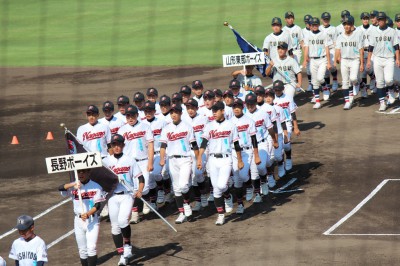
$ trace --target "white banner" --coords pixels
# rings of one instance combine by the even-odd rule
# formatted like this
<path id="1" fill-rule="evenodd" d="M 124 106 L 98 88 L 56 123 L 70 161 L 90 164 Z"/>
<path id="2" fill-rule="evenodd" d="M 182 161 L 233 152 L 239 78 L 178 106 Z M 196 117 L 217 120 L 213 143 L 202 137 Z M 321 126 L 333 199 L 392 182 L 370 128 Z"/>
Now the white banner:
<path id="1" fill-rule="evenodd" d="M 265 56 L 263 52 L 259 52 L 257 53 L 247 53 L 237 54 L 223 55 L 223 67 L 235 67 L 249 65 L 256 65 L 265 64 Z"/>
<path id="2" fill-rule="evenodd" d="M 70 171 L 90 168 L 101 167 L 102 163 L 101 157 L 99 152 L 89 152 L 87 153 L 82 153 L 53 157 L 45 158 L 47 167 L 48 173 L 56 173 Z"/>

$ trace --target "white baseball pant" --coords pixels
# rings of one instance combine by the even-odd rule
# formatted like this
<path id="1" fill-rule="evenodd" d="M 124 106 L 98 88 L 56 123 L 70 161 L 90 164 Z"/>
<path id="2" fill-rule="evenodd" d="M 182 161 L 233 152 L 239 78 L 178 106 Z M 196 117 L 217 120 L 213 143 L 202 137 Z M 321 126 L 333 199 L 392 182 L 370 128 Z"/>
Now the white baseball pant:
<path id="1" fill-rule="evenodd" d="M 142 161 L 137 162 L 138 165 L 141 171 L 145 181 L 145 184 L 143 190 L 142 195 L 146 195 L 148 194 L 150 189 L 154 189 L 156 187 L 156 183 L 154 178 L 153 177 L 155 176 L 150 176 L 149 172 L 147 171 L 148 161 L 147 159 Z"/>
<path id="2" fill-rule="evenodd" d="M 396 85 L 400 85 L 400 68 L 396 66 L 394 66 L 394 84 Z"/>
<path id="3" fill-rule="evenodd" d="M 256 180 L 260 178 L 260 175 L 263 176 L 267 174 L 267 170 L 266 168 L 271 166 L 272 164 L 271 158 L 271 154 L 273 154 L 273 150 L 271 150 L 268 143 L 268 139 L 263 142 L 258 143 L 258 149 L 259 155 L 261 162 L 259 165 L 256 164 L 253 157 L 250 168 L 251 178 L 252 180 Z"/>
<path id="4" fill-rule="evenodd" d="M 394 59 L 395 58 L 386 58 L 375 56 L 374 61 L 374 71 L 376 79 L 376 86 L 378 89 L 382 89 L 386 86 L 390 86 L 393 85 L 394 71 L 395 64 Z"/>
<path id="5" fill-rule="evenodd" d="M 224 192 L 228 189 L 228 181 L 230 177 L 232 169 L 232 156 L 230 155 L 227 157 L 221 158 L 217 158 L 212 155 L 208 156 L 208 161 L 210 168 L 210 177 L 213 188 L 213 193 L 215 198 L 220 198 Z"/>
<path id="6" fill-rule="evenodd" d="M 121 228 L 125 228 L 129 225 L 132 209 L 134 201 L 131 194 L 127 194 L 117 195 L 113 194 L 115 195 L 111 196 L 108 202 L 109 214 L 111 225 L 111 231 L 113 235 L 117 235 L 121 233 Z"/>
<path id="7" fill-rule="evenodd" d="M 279 162 L 283 160 L 283 132 L 282 134 L 278 134 L 278 141 L 279 147 L 275 149 L 274 150 L 274 160 L 275 162 Z"/>
<path id="8" fill-rule="evenodd" d="M 250 179 L 249 172 L 251 163 L 253 159 L 253 148 L 251 147 L 247 147 L 249 148 L 244 148 L 242 152 L 241 151 L 242 160 L 245 166 L 241 169 L 238 168 L 238 161 L 236 152 L 233 152 L 232 157 L 233 166 L 232 164 L 233 171 L 233 176 L 234 184 L 235 188 L 240 188 L 244 185 L 242 184 L 246 182 Z"/>
<path id="9" fill-rule="evenodd" d="M 99 232 L 100 225 L 99 220 L 97 215 L 94 215 L 89 219 L 85 221 L 78 217 L 76 215 L 74 221 L 75 236 L 78 247 L 79 253 L 81 259 L 86 259 L 90 256 L 95 256 L 97 253 L 97 243 Z"/>
<path id="10" fill-rule="evenodd" d="M 313 89 L 319 89 L 319 88 L 324 82 L 325 73 L 327 68 L 327 59 L 328 58 L 325 57 L 316 59 L 312 58 L 310 61 L 310 68 L 311 72 Z"/>
<path id="11" fill-rule="evenodd" d="M 299 65 L 300 67 L 301 65 L 302 50 L 300 49 L 295 49 L 297 50 L 293 50 L 293 54 L 294 58 L 297 62 Z"/>
<path id="12" fill-rule="evenodd" d="M 335 49 L 335 48 L 330 48 L 329 52 L 330 54 L 330 63 L 332 67 L 334 63 Z M 329 70 L 327 69 L 326 68 L 325 77 L 325 78 L 329 78 L 331 74 Z"/>
<path id="13" fill-rule="evenodd" d="M 295 89 L 296 86 L 292 84 L 288 84 L 284 85 L 284 93 L 289 96 L 293 98 L 295 94 L 296 90 Z"/>
<path id="14" fill-rule="evenodd" d="M 173 186 L 175 196 L 181 196 L 189 191 L 190 186 L 189 185 L 192 173 L 192 158 L 190 155 L 189 157 L 177 158 L 171 156 L 167 159 L 169 160 L 169 169 Z"/>
<path id="15" fill-rule="evenodd" d="M 341 61 L 341 65 L 342 85 L 342 89 L 348 89 L 353 85 L 358 85 L 359 81 L 360 58 L 351 59 L 347 59 L 343 58 Z"/>
<path id="16" fill-rule="evenodd" d="M 192 151 L 192 168 L 191 183 L 193 186 L 197 186 L 198 184 L 199 183 L 204 182 L 205 178 L 204 177 L 204 172 L 203 167 L 204 169 L 206 156 L 203 152 L 202 161 L 202 168 L 201 170 L 197 169 L 197 162 L 195 156 L 194 151 Z"/>
<path id="17" fill-rule="evenodd" d="M 168 174 L 168 170 L 165 169 L 168 169 L 168 163 L 166 163 L 162 168 L 159 163 L 160 161 L 160 157 L 159 153 L 155 153 L 154 157 L 153 172 L 152 170 L 149 174 L 150 179 L 158 182 L 164 179 L 168 179 L 169 178 Z"/>

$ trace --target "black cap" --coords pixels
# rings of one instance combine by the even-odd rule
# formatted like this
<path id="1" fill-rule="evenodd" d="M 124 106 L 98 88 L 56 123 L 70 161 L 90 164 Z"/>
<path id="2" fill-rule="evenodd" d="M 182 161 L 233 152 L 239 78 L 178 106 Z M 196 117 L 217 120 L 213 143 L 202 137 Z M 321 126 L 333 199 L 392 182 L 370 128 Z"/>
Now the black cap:
<path id="1" fill-rule="evenodd" d="M 216 102 L 212 107 L 211 106 L 212 111 L 224 110 L 225 108 L 224 102 L 223 104 L 221 101 Z"/>
<path id="2" fill-rule="evenodd" d="M 285 42 L 279 42 L 278 47 L 277 45 L 278 50 L 279 48 L 282 49 L 288 49 L 288 44 Z"/>
<path id="3" fill-rule="evenodd" d="M 128 105 L 125 109 L 125 113 L 126 115 L 128 114 L 133 115 L 138 114 L 138 108 L 136 106 L 132 105 Z"/>
<path id="4" fill-rule="evenodd" d="M 244 106 L 244 105 L 243 101 L 239 98 L 235 98 L 233 102 L 232 106 L 239 106 L 243 108 Z"/>
<path id="5" fill-rule="evenodd" d="M 314 17 L 309 20 L 309 24 L 314 25 L 319 25 L 320 23 L 319 19 L 316 17 Z"/>
<path id="6" fill-rule="evenodd" d="M 378 12 L 377 17 L 376 15 L 377 19 L 386 19 L 387 17 L 385 13 L 386 12 Z"/>
<path id="7" fill-rule="evenodd" d="M 172 104 L 171 108 L 171 112 L 172 111 L 182 112 L 182 108 L 181 104 Z"/>
<path id="8" fill-rule="evenodd" d="M 172 98 L 172 102 L 177 101 L 182 101 L 182 94 L 177 92 L 178 93 L 174 93 L 171 98 Z"/>
<path id="9" fill-rule="evenodd" d="M 15 228 L 22 231 L 29 229 L 33 224 L 34 226 L 34 221 L 32 217 L 27 215 L 22 215 L 17 218 L 17 224 Z"/>
<path id="10" fill-rule="evenodd" d="M 86 113 L 93 113 L 98 114 L 99 112 L 99 110 L 97 106 L 93 105 L 89 105 L 86 110 Z"/>
<path id="11" fill-rule="evenodd" d="M 348 10 L 344 10 L 341 12 L 341 16 L 342 18 L 346 16 L 350 16 L 350 12 Z"/>
<path id="12" fill-rule="evenodd" d="M 219 89 L 213 89 L 213 91 L 215 95 L 215 96 L 222 97 L 223 95 L 222 91 Z"/>
<path id="13" fill-rule="evenodd" d="M 400 13 L 396 14 L 394 19 L 396 22 L 400 20 Z"/>
<path id="14" fill-rule="evenodd" d="M 273 90 L 283 90 L 284 88 L 284 83 L 280 80 L 275 80 L 277 81 L 273 82 Z"/>
<path id="15" fill-rule="evenodd" d="M 240 87 L 240 82 L 238 80 L 234 79 L 230 81 L 229 86 L 230 89 L 239 89 Z"/>
<path id="16" fill-rule="evenodd" d="M 265 91 L 265 95 L 267 96 L 271 96 L 275 97 L 275 93 L 273 89 L 268 89 Z"/>
<path id="17" fill-rule="evenodd" d="M 323 14 L 322 12 L 321 19 L 331 19 L 331 14 L 328 12 L 324 12 Z"/>
<path id="18" fill-rule="evenodd" d="M 378 11 L 376 10 L 372 10 L 370 13 L 370 17 L 377 17 L 378 13 Z"/>
<path id="19" fill-rule="evenodd" d="M 158 91 L 157 89 L 152 87 L 153 88 L 148 88 L 146 94 L 148 96 L 152 95 L 157 96 L 158 96 Z"/>
<path id="20" fill-rule="evenodd" d="M 111 137 L 111 143 L 124 143 L 125 141 L 125 140 L 123 136 L 119 134 L 113 134 Z"/>
<path id="21" fill-rule="evenodd" d="M 265 94 L 265 88 L 263 86 L 259 85 L 255 88 L 254 92 L 256 95 L 259 94 Z"/>
<path id="22" fill-rule="evenodd" d="M 255 94 L 251 93 L 250 93 L 246 95 L 245 99 L 245 103 L 251 105 L 256 104 L 257 102 L 257 98 Z"/>
<path id="23" fill-rule="evenodd" d="M 145 110 L 151 110 L 149 111 L 155 110 L 155 103 L 151 101 L 146 101 L 143 108 Z"/>
<path id="24" fill-rule="evenodd" d="M 166 95 L 162 95 L 160 98 L 159 104 L 162 105 L 171 105 L 171 101 L 170 97 Z"/>
<path id="25" fill-rule="evenodd" d="M 387 18 L 387 26 L 390 28 L 392 28 L 394 24 L 392 19 L 388 17 Z"/>
<path id="26" fill-rule="evenodd" d="M 181 94 L 190 95 L 192 91 L 190 87 L 187 85 L 185 85 L 180 88 L 180 92 Z"/>
<path id="27" fill-rule="evenodd" d="M 304 20 L 305 23 L 309 23 L 310 19 L 312 19 L 312 16 L 308 14 L 306 15 L 305 15 L 303 20 Z"/>
<path id="28" fill-rule="evenodd" d="M 276 25 L 274 24 L 278 25 L 282 25 L 281 19 L 278 17 L 274 17 L 271 22 L 271 25 Z"/>
<path id="29" fill-rule="evenodd" d="M 370 14 L 367 12 L 362 12 L 360 16 L 360 19 L 368 18 L 369 19 L 370 18 Z"/>
<path id="30" fill-rule="evenodd" d="M 291 11 L 289 11 L 285 13 L 285 18 L 293 17 L 294 18 L 295 17 L 293 12 Z"/>
<path id="31" fill-rule="evenodd" d="M 129 104 L 129 98 L 126 96 L 122 95 L 118 97 L 117 100 L 117 105 L 122 105 Z"/>
<path id="32" fill-rule="evenodd" d="M 187 106 L 192 106 L 197 108 L 198 106 L 198 101 L 192 98 L 191 98 L 184 104 Z"/>
<path id="33" fill-rule="evenodd" d="M 212 90 L 209 90 L 205 91 L 203 95 L 204 99 L 211 99 L 215 98 L 215 94 Z"/>
<path id="34" fill-rule="evenodd" d="M 144 101 L 145 99 L 144 94 L 140 92 L 136 92 L 133 97 L 133 101 L 138 102 Z"/>
<path id="35" fill-rule="evenodd" d="M 107 101 L 103 103 L 103 105 L 102 110 L 104 111 L 108 110 L 110 111 L 114 111 L 114 105 L 111 101 Z"/>
<path id="36" fill-rule="evenodd" d="M 342 23 L 343 25 L 346 24 L 354 25 L 354 17 L 350 15 L 349 16 L 345 16 L 342 20 Z"/>
<path id="37" fill-rule="evenodd" d="M 225 90 L 223 94 L 223 97 L 233 97 L 234 96 L 232 90 L 228 89 L 230 90 Z"/>
<path id="38" fill-rule="evenodd" d="M 200 80 L 196 80 L 192 82 L 192 88 L 196 89 L 201 88 L 203 88 L 203 85 L 201 81 Z"/>

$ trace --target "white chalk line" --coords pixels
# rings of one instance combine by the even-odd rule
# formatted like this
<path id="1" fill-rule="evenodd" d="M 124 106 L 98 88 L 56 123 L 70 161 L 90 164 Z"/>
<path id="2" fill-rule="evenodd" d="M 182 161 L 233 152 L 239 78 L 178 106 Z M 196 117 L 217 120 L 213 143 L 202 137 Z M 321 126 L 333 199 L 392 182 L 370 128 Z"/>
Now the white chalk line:
<path id="1" fill-rule="evenodd" d="M 329 236 L 400 236 L 400 234 L 395 234 L 391 233 L 385 234 L 367 234 L 369 233 L 363 234 L 352 233 L 348 234 L 338 234 L 332 233 L 334 234 L 329 234 Z"/>
<path id="2" fill-rule="evenodd" d="M 72 230 L 65 234 L 60 237 L 49 244 L 47 245 L 47 249 L 49 249 L 60 242 L 74 233 L 75 229 L 72 229 Z"/>
<path id="3" fill-rule="evenodd" d="M 385 179 L 362 201 L 350 212 L 335 224 L 333 226 L 323 233 L 323 235 L 398 235 L 396 234 L 330 234 L 335 230 L 352 216 L 366 204 L 370 199 L 374 197 L 385 184 L 390 181 L 400 181 L 400 179 Z"/>
<path id="4" fill-rule="evenodd" d="M 35 220 L 36 220 L 47 214 L 51 211 L 61 206 L 71 200 L 71 198 L 69 198 L 47 209 L 41 213 L 34 217 L 32 218 Z M 18 230 L 14 228 L 1 235 L 0 236 L 0 240 Z"/>

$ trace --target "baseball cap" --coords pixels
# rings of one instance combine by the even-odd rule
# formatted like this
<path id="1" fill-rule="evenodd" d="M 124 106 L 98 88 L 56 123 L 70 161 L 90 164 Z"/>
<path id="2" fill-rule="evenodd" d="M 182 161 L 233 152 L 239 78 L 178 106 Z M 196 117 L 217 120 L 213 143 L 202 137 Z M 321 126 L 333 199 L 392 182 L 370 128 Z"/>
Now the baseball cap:
<path id="1" fill-rule="evenodd" d="M 122 95 L 118 97 L 117 100 L 117 105 L 122 105 L 129 104 L 129 98 L 126 96 Z"/>
<path id="2" fill-rule="evenodd" d="M 278 48 L 284 49 L 288 49 L 288 44 L 285 42 L 280 42 L 277 47 Z"/>
<path id="3" fill-rule="evenodd" d="M 360 16 L 360 19 L 367 18 L 369 19 L 370 18 L 370 14 L 367 12 L 362 12 Z"/>
<path id="4" fill-rule="evenodd" d="M 213 89 L 213 91 L 215 95 L 215 96 L 222 97 L 223 95 L 222 91 L 219 89 Z"/>
<path id="5" fill-rule="evenodd" d="M 155 110 L 155 103 L 151 101 L 146 101 L 144 105 L 144 108 L 142 109 L 147 110 L 151 110 L 149 111 Z"/>
<path id="6" fill-rule="evenodd" d="M 305 23 L 309 23 L 309 21 L 312 17 L 312 16 L 307 14 L 307 15 L 304 16 L 304 21 Z"/>
<path id="7" fill-rule="evenodd" d="M 148 96 L 152 95 L 157 96 L 158 96 L 158 91 L 157 89 L 152 87 L 153 88 L 148 88 L 146 94 Z"/>
<path id="8" fill-rule="evenodd" d="M 319 19 L 316 17 L 314 17 L 309 20 L 309 24 L 315 25 L 319 25 L 320 23 Z"/>
<path id="9" fill-rule="evenodd" d="M 397 14 L 396 14 L 394 19 L 395 21 L 399 21 L 400 19 L 400 13 L 399 13 Z"/>
<path id="10" fill-rule="evenodd" d="M 224 102 L 223 104 L 221 101 L 216 102 L 212 107 L 211 106 L 212 111 L 224 110 L 225 108 Z"/>
<path id="11" fill-rule="evenodd" d="M 177 101 L 182 101 L 182 94 L 177 92 L 178 93 L 174 93 L 172 96 L 172 102 Z"/>
<path id="12" fill-rule="evenodd" d="M 111 101 L 107 101 L 103 103 L 102 111 L 103 109 L 103 111 L 107 110 L 114 111 L 114 105 Z"/>
<path id="13" fill-rule="evenodd" d="M 229 89 L 230 90 L 225 90 L 223 94 L 223 97 L 233 97 L 233 92 Z"/>
<path id="14" fill-rule="evenodd" d="M 140 92 L 136 92 L 133 97 L 133 101 L 140 102 L 145 100 L 144 94 Z"/>
<path id="15" fill-rule="evenodd" d="M 230 89 L 239 89 L 240 87 L 240 82 L 238 80 L 234 79 L 230 81 L 229 86 Z"/>
<path id="16" fill-rule="evenodd" d="M 192 98 L 191 98 L 184 104 L 187 106 L 192 106 L 197 108 L 198 106 L 198 101 Z"/>
<path id="17" fill-rule="evenodd" d="M 250 93 L 246 95 L 245 99 L 245 103 L 251 105 L 256 104 L 257 102 L 257 98 L 255 94 L 251 93 Z"/>
<path id="18" fill-rule="evenodd" d="M 94 113 L 98 114 L 99 112 L 99 110 L 97 106 L 93 105 L 89 105 L 87 108 L 86 113 Z"/>
<path id="19" fill-rule="evenodd" d="M 354 17 L 350 15 L 349 16 L 345 16 L 342 20 L 342 24 L 344 25 L 345 24 L 349 24 L 354 25 Z"/>
<path id="20" fill-rule="evenodd" d="M 387 26 L 390 28 L 392 28 L 394 24 L 392 19 L 388 17 L 387 18 Z"/>
<path id="21" fill-rule="evenodd" d="M 182 112 L 182 108 L 181 104 L 172 104 L 171 108 L 171 112 L 172 111 Z"/>
<path id="22" fill-rule="evenodd" d="M 328 12 L 324 12 L 323 14 L 322 12 L 321 19 L 331 19 L 331 14 Z"/>
<path id="23" fill-rule="evenodd" d="M 274 17 L 271 22 L 271 25 L 277 25 L 275 24 L 279 25 L 282 25 L 281 19 L 278 17 Z"/>
<path id="24" fill-rule="evenodd" d="M 125 114 L 129 114 L 133 115 L 138 114 L 138 110 L 136 106 L 132 105 L 130 105 L 126 107 L 125 110 Z"/>
<path id="25" fill-rule="evenodd" d="M 233 103 L 232 106 L 239 106 L 243 108 L 244 107 L 244 103 L 243 102 L 240 98 L 236 98 Z"/>
<path id="26" fill-rule="evenodd" d="M 203 95 L 204 99 L 211 99 L 215 98 L 215 93 L 211 90 L 207 90 Z"/>
<path id="27" fill-rule="evenodd" d="M 273 85 L 273 90 L 283 90 L 284 88 L 284 83 L 280 80 L 278 80 L 274 82 Z"/>
<path id="28" fill-rule="evenodd" d="M 377 17 L 376 15 L 377 19 L 386 19 L 387 17 L 385 13 L 386 12 L 378 12 Z"/>
<path id="29" fill-rule="evenodd" d="M 347 10 L 343 10 L 341 13 L 341 17 L 343 18 L 343 17 L 351 15 L 349 14 L 351 13 Z"/>
<path id="30" fill-rule="evenodd" d="M 203 88 L 203 85 L 201 81 L 200 80 L 196 80 L 192 82 L 192 88 L 196 89 L 199 88 Z"/>
<path id="31" fill-rule="evenodd" d="M 159 102 L 160 105 L 171 105 L 171 101 L 170 97 L 166 95 L 162 95 Z"/>
<path id="32" fill-rule="evenodd" d="M 373 10 L 371 11 L 370 12 L 370 17 L 376 17 L 378 15 L 378 11 L 377 10 Z"/>
<path id="33" fill-rule="evenodd" d="M 268 89 L 265 91 L 265 95 L 268 96 L 273 96 L 274 98 L 275 94 L 273 89 Z"/>
<path id="34" fill-rule="evenodd" d="M 180 88 L 180 92 L 181 94 L 190 95 L 192 91 L 190 87 L 187 85 L 185 85 Z"/>
<path id="35" fill-rule="evenodd" d="M 123 136 L 119 134 L 113 134 L 111 138 L 111 143 L 124 143 L 125 140 Z"/>
<path id="36" fill-rule="evenodd" d="M 259 85 L 258 86 L 257 85 L 254 91 L 254 92 L 256 95 L 259 94 L 265 94 L 265 88 L 263 86 Z"/>
<path id="37" fill-rule="evenodd" d="M 289 11 L 285 13 L 285 18 L 293 17 L 294 18 L 295 17 L 293 12 L 291 11 Z"/>
<path id="38" fill-rule="evenodd" d="M 22 215 L 17 218 L 17 222 L 16 229 L 21 230 L 23 231 L 29 229 L 33 224 L 34 226 L 34 221 L 32 217 L 28 215 Z"/>

